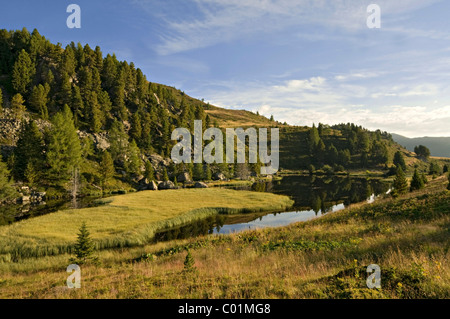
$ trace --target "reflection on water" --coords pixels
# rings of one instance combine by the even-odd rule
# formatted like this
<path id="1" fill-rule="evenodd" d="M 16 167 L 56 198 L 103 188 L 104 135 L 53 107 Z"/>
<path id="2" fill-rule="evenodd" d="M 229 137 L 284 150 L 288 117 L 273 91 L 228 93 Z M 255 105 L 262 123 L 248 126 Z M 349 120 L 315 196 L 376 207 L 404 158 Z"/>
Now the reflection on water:
<path id="1" fill-rule="evenodd" d="M 231 187 L 235 189 L 268 192 L 290 196 L 294 201 L 294 206 L 287 212 L 267 213 L 236 215 L 229 215 L 213 217 L 182 227 L 159 233 L 155 238 L 155 241 L 160 241 L 176 239 L 182 239 L 195 236 L 210 234 L 225 234 L 258 228 L 284 226 L 296 222 L 304 221 L 319 217 L 325 214 L 343 209 L 350 204 L 364 201 L 373 202 L 376 197 L 389 192 L 389 184 L 373 179 L 341 177 L 336 176 L 320 178 L 312 176 L 287 176 L 282 181 L 254 183 L 251 187 L 247 186 Z"/>
<path id="2" fill-rule="evenodd" d="M 21 220 L 43 215 L 65 209 L 92 207 L 98 205 L 94 201 L 100 197 L 85 197 L 83 198 L 79 198 L 75 201 L 63 199 L 55 200 L 50 200 L 46 202 L 32 203 L 25 205 L 20 204 L 0 206 L 0 225 L 7 225 Z"/>

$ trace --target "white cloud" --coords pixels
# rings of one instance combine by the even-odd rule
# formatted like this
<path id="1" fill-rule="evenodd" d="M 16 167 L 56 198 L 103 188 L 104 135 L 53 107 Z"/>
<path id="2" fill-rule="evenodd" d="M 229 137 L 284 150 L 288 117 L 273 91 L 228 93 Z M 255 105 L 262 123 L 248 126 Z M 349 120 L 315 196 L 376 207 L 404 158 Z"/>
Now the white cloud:
<path id="1" fill-rule="evenodd" d="M 366 11 L 367 6 L 373 2 L 368 0 L 359 1 L 349 0 L 294 0 L 186 0 L 179 8 L 168 1 L 144 0 L 137 0 L 134 2 L 152 15 L 157 17 L 163 22 L 165 29 L 161 37 L 161 44 L 157 46 L 157 52 L 162 55 L 166 55 L 204 47 L 262 33 L 266 34 L 280 31 L 287 32 L 293 32 L 301 37 L 311 37 L 311 35 L 296 31 L 296 27 L 308 25 L 334 29 L 338 28 L 350 32 L 361 30 L 367 30 L 366 21 L 368 15 Z M 377 4 L 382 8 L 383 17 L 389 18 L 395 15 L 396 20 L 405 14 L 433 4 L 442 0 L 378 0 Z M 321 35 L 312 35 L 312 39 L 320 39 Z M 395 29 L 397 33 L 401 29 Z"/>

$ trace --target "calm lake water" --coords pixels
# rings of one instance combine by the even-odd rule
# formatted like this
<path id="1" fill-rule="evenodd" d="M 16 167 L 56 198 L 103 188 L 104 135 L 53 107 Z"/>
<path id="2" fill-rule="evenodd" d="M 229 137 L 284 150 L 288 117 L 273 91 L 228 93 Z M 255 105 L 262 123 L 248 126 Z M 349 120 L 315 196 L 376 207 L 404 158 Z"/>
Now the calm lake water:
<path id="1" fill-rule="evenodd" d="M 377 179 L 355 178 L 333 176 L 329 177 L 301 176 L 287 176 L 281 181 L 255 183 L 251 186 L 239 187 L 230 187 L 236 189 L 268 192 L 290 196 L 294 201 L 294 206 L 286 212 L 258 213 L 238 215 L 221 215 L 213 217 L 181 227 L 161 232 L 155 236 L 155 241 L 162 241 L 187 238 L 195 236 L 210 234 L 226 234 L 259 228 L 283 226 L 296 222 L 305 221 L 333 212 L 340 210 L 351 204 L 365 201 L 372 202 L 379 196 L 388 193 L 391 186 Z"/>
<path id="2" fill-rule="evenodd" d="M 353 178 L 338 176 L 323 177 L 309 176 L 286 176 L 281 181 L 261 182 L 255 183 L 251 186 L 231 187 L 225 187 L 241 190 L 250 190 L 260 192 L 269 192 L 288 196 L 294 200 L 294 206 L 285 212 L 274 212 L 254 213 L 239 215 L 219 215 L 181 227 L 160 232 L 155 237 L 155 242 L 176 239 L 180 239 L 209 234 L 225 234 L 258 228 L 284 226 L 296 222 L 305 221 L 322 216 L 322 215 L 340 210 L 352 203 L 375 200 L 376 197 L 389 191 L 390 185 L 377 179 Z M 95 201 L 99 197 L 87 197 L 77 200 L 76 204 L 63 200 L 55 200 L 39 205 L 12 205 L 0 207 L 0 225 L 6 225 L 24 219 L 42 215 L 64 209 L 91 207 L 97 205 Z"/>

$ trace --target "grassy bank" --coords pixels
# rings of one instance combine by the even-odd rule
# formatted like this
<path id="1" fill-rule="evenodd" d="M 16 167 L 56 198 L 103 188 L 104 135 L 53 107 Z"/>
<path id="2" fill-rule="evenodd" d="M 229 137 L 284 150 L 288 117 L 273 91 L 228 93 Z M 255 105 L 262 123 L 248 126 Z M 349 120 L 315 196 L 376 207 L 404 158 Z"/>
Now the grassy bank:
<path id="1" fill-rule="evenodd" d="M 252 231 L 226 236 L 207 236 L 194 239 L 168 242 L 138 247 L 105 250 L 97 253 L 102 266 L 82 266 L 82 288 L 71 290 L 65 288 L 69 255 L 63 255 L 28 259 L 18 263 L 0 263 L 0 297 L 5 298 L 244 298 L 450 298 L 450 192 L 446 191 L 447 180 L 441 177 L 430 182 L 425 189 L 395 199 L 387 198 L 371 204 L 356 204 L 346 209 L 309 222 L 299 223 L 284 227 Z M 367 273 L 366 269 L 369 264 L 378 264 L 381 269 L 381 289 L 367 289 L 366 284 Z M 196 271 L 187 273 L 183 270 L 186 248 L 190 250 L 195 262 Z"/>
<path id="2" fill-rule="evenodd" d="M 223 189 L 181 189 L 161 191 L 146 191 L 107 198 L 103 206 L 74 210 L 66 210 L 18 222 L 11 225 L 0 227 L 0 258 L 8 260 L 16 260 L 21 258 L 45 256 L 71 252 L 81 223 L 86 221 L 96 245 L 97 249 L 124 247 L 129 247 L 148 243 L 157 231 L 181 225 L 216 214 L 230 214 L 239 213 L 282 210 L 292 205 L 292 201 L 288 197 L 265 193 L 238 191 Z"/>

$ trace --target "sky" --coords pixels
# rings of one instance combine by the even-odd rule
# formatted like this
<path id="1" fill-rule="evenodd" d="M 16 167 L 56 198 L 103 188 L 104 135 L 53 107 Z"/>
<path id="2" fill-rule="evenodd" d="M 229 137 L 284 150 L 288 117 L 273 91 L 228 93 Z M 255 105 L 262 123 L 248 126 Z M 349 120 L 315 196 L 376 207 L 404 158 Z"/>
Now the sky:
<path id="1" fill-rule="evenodd" d="M 93 1 L 75 0 L 70 1 L 58 0 L 26 1 L 2 1 L 0 15 L 0 28 L 11 30 L 26 28 L 31 32 L 35 28 L 53 43 L 61 42 L 64 46 L 72 41 L 101 47 L 103 54 L 115 53 L 118 59 L 132 62 L 143 71 L 149 81 L 173 86 L 194 97 L 224 108 L 250 110 L 292 125 L 333 124 L 351 122 L 373 130 L 378 129 L 411 137 L 428 136 L 450 136 L 450 23 L 448 17 L 450 1 L 446 0 L 167 0 L 97 0 Z M 73 3 L 81 7 L 81 29 L 67 28 L 67 6 Z M 368 28 L 367 20 L 371 13 L 366 10 L 370 4 L 377 4 L 381 11 L 381 28 Z"/>

